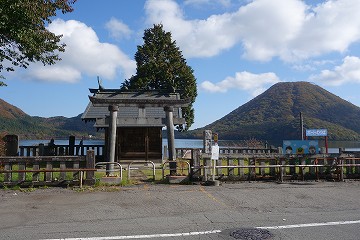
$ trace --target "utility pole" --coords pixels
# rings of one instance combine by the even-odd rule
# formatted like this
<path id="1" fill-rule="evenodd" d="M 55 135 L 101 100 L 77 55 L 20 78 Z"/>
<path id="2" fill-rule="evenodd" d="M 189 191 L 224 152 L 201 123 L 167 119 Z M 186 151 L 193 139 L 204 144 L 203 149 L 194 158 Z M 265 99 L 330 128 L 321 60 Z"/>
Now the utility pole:
<path id="1" fill-rule="evenodd" d="M 301 136 L 301 140 L 304 140 L 304 128 L 303 121 L 302 112 L 300 112 L 300 126 Z"/>

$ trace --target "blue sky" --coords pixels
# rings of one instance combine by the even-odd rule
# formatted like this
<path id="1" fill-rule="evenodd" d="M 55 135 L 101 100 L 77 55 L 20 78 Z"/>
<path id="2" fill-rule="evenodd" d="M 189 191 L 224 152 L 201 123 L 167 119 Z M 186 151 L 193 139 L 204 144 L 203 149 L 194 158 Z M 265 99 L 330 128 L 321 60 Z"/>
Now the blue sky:
<path id="1" fill-rule="evenodd" d="M 97 88 L 97 75 L 101 78 L 105 88 L 118 88 L 124 80 L 135 74 L 136 66 L 134 59 L 137 45 L 141 45 L 144 30 L 155 24 L 162 23 L 166 31 L 170 31 L 187 62 L 194 70 L 198 86 L 198 96 L 194 105 L 195 111 L 195 122 L 192 129 L 205 126 L 224 116 L 264 91 L 277 82 L 300 81 L 308 81 L 316 84 L 360 107 L 360 25 L 360 0 L 315 0 L 311 1 L 289 0 L 188 0 L 181 1 L 169 0 L 78 0 L 74 6 L 75 12 L 57 16 L 47 28 L 57 34 L 64 34 L 62 39 L 67 45 L 67 51 L 61 55 L 63 60 L 56 65 L 44 67 L 40 64 L 32 64 L 27 70 L 19 69 L 12 73 L 4 73 L 8 86 L 0 88 L 0 98 L 20 108 L 29 115 L 46 117 L 59 116 L 73 117 L 83 112 L 88 102 L 88 88 Z"/>

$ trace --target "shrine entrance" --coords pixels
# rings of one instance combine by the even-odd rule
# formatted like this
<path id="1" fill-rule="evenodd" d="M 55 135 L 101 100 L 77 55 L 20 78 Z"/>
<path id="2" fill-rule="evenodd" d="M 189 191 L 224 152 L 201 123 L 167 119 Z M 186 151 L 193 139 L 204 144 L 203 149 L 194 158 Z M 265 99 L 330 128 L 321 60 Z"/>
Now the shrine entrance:
<path id="1" fill-rule="evenodd" d="M 118 128 L 117 143 L 117 159 L 122 160 L 130 159 L 134 159 L 157 160 L 162 158 L 162 129 L 158 127 L 124 127 L 122 128 Z"/>

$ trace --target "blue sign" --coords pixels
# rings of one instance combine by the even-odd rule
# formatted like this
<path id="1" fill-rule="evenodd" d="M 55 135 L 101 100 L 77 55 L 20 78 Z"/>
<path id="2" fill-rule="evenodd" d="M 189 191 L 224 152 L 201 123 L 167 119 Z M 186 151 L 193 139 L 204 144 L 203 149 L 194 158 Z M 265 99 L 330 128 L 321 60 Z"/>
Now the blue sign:
<path id="1" fill-rule="evenodd" d="M 327 136 L 327 129 L 306 129 L 306 136 L 315 136 L 317 137 L 318 136 L 320 137 L 325 136 L 323 137 Z"/>
<path id="2" fill-rule="evenodd" d="M 283 149 L 285 154 L 316 154 L 319 148 L 318 141 L 316 140 L 284 140 L 283 143 Z"/>

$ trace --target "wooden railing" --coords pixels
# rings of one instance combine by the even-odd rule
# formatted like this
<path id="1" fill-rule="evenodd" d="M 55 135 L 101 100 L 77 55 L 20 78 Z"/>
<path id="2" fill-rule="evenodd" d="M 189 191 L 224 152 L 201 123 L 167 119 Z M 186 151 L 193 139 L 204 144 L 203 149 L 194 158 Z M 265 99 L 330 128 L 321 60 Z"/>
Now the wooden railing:
<path id="1" fill-rule="evenodd" d="M 301 155 L 288 155 L 265 149 L 258 149 L 250 151 L 252 149 L 241 149 L 238 151 L 234 148 L 230 151 L 220 149 L 219 159 L 216 163 L 214 174 L 213 160 L 210 160 L 211 155 L 202 153 L 201 149 L 181 148 L 176 150 L 178 160 L 182 161 L 186 160 L 191 164 L 190 174 L 193 179 L 208 180 L 211 175 L 215 174 L 217 178 L 236 180 L 259 180 L 263 179 L 284 180 L 300 180 L 311 179 L 315 180 L 322 179 L 329 179 L 342 180 L 346 178 L 351 179 L 356 179 L 360 178 L 360 153 L 358 152 L 331 154 Z"/>
<path id="2" fill-rule="evenodd" d="M 41 156 L 25 157 L 21 156 L 11 157 L 0 157 L 0 185 L 5 186 L 12 186 L 16 185 L 25 186 L 41 186 L 46 185 L 50 186 L 59 185 L 71 185 L 82 184 L 84 179 L 84 184 L 95 184 L 94 174 L 96 170 L 94 167 L 95 165 L 95 154 L 93 150 L 88 150 L 85 156 Z"/>
<path id="3" fill-rule="evenodd" d="M 235 147 L 220 147 L 219 151 L 220 155 L 224 155 L 243 154 L 274 154 L 278 153 L 278 149 L 268 148 L 253 148 Z M 176 156 L 179 157 L 186 155 L 190 155 L 188 154 L 193 150 L 202 152 L 202 149 L 196 148 L 176 148 Z"/>

